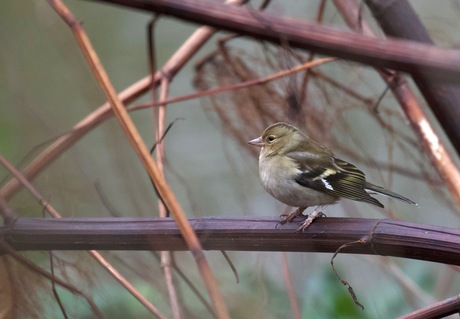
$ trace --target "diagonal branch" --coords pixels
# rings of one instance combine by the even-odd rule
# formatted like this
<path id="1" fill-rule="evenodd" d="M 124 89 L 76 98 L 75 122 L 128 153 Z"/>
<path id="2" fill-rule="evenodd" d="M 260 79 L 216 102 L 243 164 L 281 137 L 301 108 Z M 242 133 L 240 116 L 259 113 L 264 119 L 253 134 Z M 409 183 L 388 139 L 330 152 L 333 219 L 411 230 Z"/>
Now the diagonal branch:
<path id="1" fill-rule="evenodd" d="M 81 138 L 100 123 L 112 117 L 113 114 L 108 103 L 105 103 L 93 112 L 74 125 L 71 132 L 63 135 L 57 139 L 34 159 L 23 171 L 24 176 L 31 180 L 35 178 L 39 173 L 49 165 L 61 154 L 71 147 Z M 322 58 L 293 68 L 289 70 L 284 70 L 272 75 L 239 83 L 232 85 L 190 94 L 152 103 L 136 105 L 128 108 L 129 111 L 139 110 L 169 104 L 180 102 L 214 94 L 246 88 L 250 86 L 259 85 L 266 83 L 291 74 L 312 68 L 322 64 L 331 62 L 337 60 L 333 58 Z M 141 95 L 149 88 L 149 81 L 150 77 L 146 77 L 135 83 L 119 94 L 119 98 L 123 103 L 128 104 Z M 18 180 L 13 178 L 8 181 L 0 190 L 0 196 L 9 199 L 20 190 L 21 184 Z M 177 62 L 173 56 L 165 66 L 160 71 L 156 72 L 153 81 L 155 85 L 160 82 L 164 74 L 172 74 L 167 70 L 173 71 Z M 206 27 L 202 27 L 190 38 L 190 42 L 197 41 L 205 41 L 204 37 L 208 36 Z M 195 49 L 193 43 L 186 42 L 179 51 L 186 51 Z"/>
<path id="2" fill-rule="evenodd" d="M 223 11 L 221 5 L 215 1 L 203 0 L 186 1 L 182 0 L 101 0 L 103 1 L 157 13 L 173 16 L 182 19 L 230 31 L 279 44 L 282 41 L 288 42 L 291 47 L 305 49 L 362 63 L 371 65 L 378 68 L 388 68 L 416 74 L 426 73 L 433 77 L 456 81 L 460 74 L 460 52 L 456 50 L 441 49 L 432 45 L 420 44 L 415 42 L 390 39 L 377 39 L 348 32 L 340 29 L 262 13 L 252 9 L 236 7 L 227 7 Z"/>
<path id="3" fill-rule="evenodd" d="M 420 92 L 426 99 L 431 109 L 454 145 L 458 154 L 460 154 L 460 129 L 458 123 L 460 116 L 460 109 L 457 104 L 460 99 L 460 86 L 456 83 L 444 83 L 426 74 L 414 72 L 413 78 L 419 88 Z M 365 0 L 367 5 L 384 32 L 391 37 L 409 40 L 430 45 L 434 45 L 433 41 L 430 37 L 425 27 L 410 4 L 407 0 L 398 0 L 391 3 L 385 0 Z"/>
<path id="4" fill-rule="evenodd" d="M 61 0 L 50 0 L 50 3 L 53 8 L 71 29 L 85 57 L 90 68 L 110 103 L 111 107 L 134 150 L 143 164 L 145 169 L 154 183 L 156 191 L 167 209 L 173 217 L 187 243 L 187 246 L 194 258 L 215 308 L 216 315 L 220 318 L 229 318 L 228 310 L 215 277 L 210 267 L 204 254 L 200 243 L 176 198 L 169 186 L 164 179 L 156 163 L 151 156 L 141 136 L 116 92 L 85 31 Z"/>
<path id="5" fill-rule="evenodd" d="M 127 279 L 96 250 L 91 250 L 87 252 L 118 282 L 135 298 L 149 311 L 157 318 L 162 319 L 166 318 L 154 305 L 147 300 L 145 296 L 140 293 Z M 61 214 L 47 201 L 43 197 L 33 185 L 12 165 L 0 155 L 0 163 L 8 169 L 17 179 L 37 200 L 44 209 L 54 218 L 62 218 Z M 0 204 L 2 199 L 0 196 Z"/>
<path id="6" fill-rule="evenodd" d="M 0 250 L 7 252 L 11 256 L 19 263 L 30 270 L 40 275 L 67 290 L 73 294 L 80 296 L 86 300 L 94 314 L 98 318 L 105 318 L 101 311 L 94 302 L 92 298 L 88 296 L 83 292 L 72 285 L 61 279 L 56 277 L 35 264 L 31 261 L 22 255 L 18 253 L 6 243 L 0 239 Z"/>
<path id="7" fill-rule="evenodd" d="M 439 302 L 423 308 L 407 314 L 397 318 L 398 319 L 425 319 L 440 318 L 444 318 L 448 316 L 458 314 L 460 311 L 460 295 L 456 295 L 456 296 L 443 300 Z"/>
<path id="8" fill-rule="evenodd" d="M 124 90 L 119 95 L 119 99 L 125 104 L 129 104 L 147 92 L 152 85 L 157 86 L 165 74 L 172 79 L 177 73 L 211 37 L 215 33 L 215 29 L 207 26 L 204 26 L 199 28 L 190 36 L 153 77 L 147 76 L 139 80 Z M 32 180 L 44 169 L 63 153 L 71 147 L 85 135 L 103 121 L 113 116 L 110 105 L 108 102 L 100 106 L 94 111 L 73 126 L 72 130 L 68 133 L 61 136 L 56 140 L 27 165 L 23 172 L 26 178 Z M 9 199 L 20 190 L 21 184 L 14 178 L 8 181 L 0 190 L 0 196 Z M 242 2 L 239 0 L 229 0 L 228 3 L 236 4 Z M 158 104 L 165 104 L 165 101 Z M 180 100 L 176 98 L 176 103 Z M 168 104 L 173 103 L 170 100 Z"/>
<path id="9" fill-rule="evenodd" d="M 380 72 L 381 76 L 388 85 L 405 113 L 418 137 L 422 141 L 427 154 L 443 180 L 457 206 L 460 207 L 460 174 L 459 169 L 455 164 L 454 160 L 447 150 L 443 142 L 436 133 L 430 120 L 421 107 L 418 102 L 415 94 L 407 82 L 399 74 L 388 74 L 384 72 Z M 335 5 L 348 25 L 355 30 L 359 30 L 366 35 L 371 36 L 375 36 L 366 21 L 362 20 L 358 26 L 358 19 L 359 13 L 358 6 L 354 1 L 334 0 Z M 451 90 L 453 94 L 451 97 L 443 96 L 440 102 L 443 105 L 452 102 L 452 97 L 455 97 L 457 93 L 453 86 L 449 86 L 449 91 L 443 90 L 442 92 L 447 94 Z M 460 139 L 453 139 L 454 144 L 458 144 Z M 442 82 L 437 85 L 442 86 Z"/>

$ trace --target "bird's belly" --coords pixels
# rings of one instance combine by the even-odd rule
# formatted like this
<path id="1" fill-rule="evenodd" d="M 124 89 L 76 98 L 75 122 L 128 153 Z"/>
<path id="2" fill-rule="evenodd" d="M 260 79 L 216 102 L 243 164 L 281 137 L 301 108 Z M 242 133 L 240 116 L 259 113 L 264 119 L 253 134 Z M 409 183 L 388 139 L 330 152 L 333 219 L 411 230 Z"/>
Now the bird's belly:
<path id="1" fill-rule="evenodd" d="M 263 160 L 260 164 L 260 168 L 259 173 L 262 185 L 268 193 L 278 200 L 290 206 L 299 207 L 305 207 L 331 204 L 337 201 L 337 197 L 302 186 L 295 181 L 295 176 L 301 171 L 292 170 L 292 166 L 285 166 L 274 163 L 276 167 L 270 167 L 267 165 L 274 165 L 271 163 L 264 163 Z"/>

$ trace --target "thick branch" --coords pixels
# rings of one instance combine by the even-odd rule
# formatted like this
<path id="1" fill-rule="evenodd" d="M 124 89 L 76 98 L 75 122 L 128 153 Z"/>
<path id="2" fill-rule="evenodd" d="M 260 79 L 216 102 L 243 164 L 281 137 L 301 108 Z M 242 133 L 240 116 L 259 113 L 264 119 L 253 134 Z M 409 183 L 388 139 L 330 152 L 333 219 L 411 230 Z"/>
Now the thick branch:
<path id="1" fill-rule="evenodd" d="M 430 107 L 433 112 L 449 137 L 458 154 L 460 153 L 460 128 L 458 124 L 458 119 L 460 119 L 460 107 L 457 106 L 460 99 L 460 85 L 453 83 L 444 83 L 424 74 L 418 74 L 415 71 L 412 75 L 421 92 L 427 100 Z M 390 36 L 409 40 L 427 44 L 434 44 L 425 28 L 408 1 L 402 0 L 389 2 L 385 0 L 366 0 L 367 5 L 371 10 L 374 16 L 386 34 Z"/>
<path id="2" fill-rule="evenodd" d="M 454 315 L 460 313 L 460 295 L 455 296 L 434 304 L 415 311 L 405 315 L 396 319 L 423 319 L 444 318 L 450 315 Z"/>
<path id="3" fill-rule="evenodd" d="M 266 251 L 322 252 L 334 252 L 342 245 L 356 241 L 361 242 L 340 250 L 344 253 L 383 255 L 425 260 L 448 264 L 460 265 L 460 230 L 456 229 L 390 220 L 340 218 L 328 217 L 317 220 L 303 233 L 296 233 L 297 224 L 278 226 L 278 218 L 203 218 L 189 219 L 205 250 Z M 105 250 L 167 250 L 171 251 L 188 250 L 186 245 L 175 222 L 170 218 L 135 218 L 49 219 L 19 218 L 16 222 L 0 229 L 0 239 L 5 241 L 17 250 L 88 250 L 92 249 Z"/>
<path id="4" fill-rule="evenodd" d="M 190 21 L 231 31 L 276 43 L 286 41 L 291 46 L 368 64 L 378 68 L 389 68 L 417 74 L 424 73 L 428 74 L 432 77 L 439 77 L 445 79 L 458 80 L 460 73 L 460 52 L 456 50 L 441 49 L 431 45 L 420 44 L 415 42 L 388 39 L 384 40 L 359 35 L 336 28 L 271 15 L 247 8 L 243 8 L 228 6 L 223 10 L 222 5 L 213 1 L 202 0 L 198 1 L 170 0 L 101 0 L 108 2 L 173 16 Z"/>

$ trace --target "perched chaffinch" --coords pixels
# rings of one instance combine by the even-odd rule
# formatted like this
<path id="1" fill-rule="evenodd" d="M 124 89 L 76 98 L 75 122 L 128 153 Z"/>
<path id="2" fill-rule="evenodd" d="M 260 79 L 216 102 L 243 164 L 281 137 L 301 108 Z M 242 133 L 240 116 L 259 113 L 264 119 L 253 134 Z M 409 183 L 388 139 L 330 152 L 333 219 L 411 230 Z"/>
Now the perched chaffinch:
<path id="1" fill-rule="evenodd" d="M 381 207 L 385 207 L 376 199 L 368 194 L 379 194 L 394 198 L 410 204 L 416 203 L 402 196 L 384 188 L 365 181 L 365 174 L 353 165 L 335 157 L 332 151 L 312 140 L 297 128 L 289 124 L 280 122 L 266 128 L 261 137 L 251 140 L 249 144 L 261 147 L 259 159 L 259 174 L 261 182 L 266 191 L 278 200 L 290 206 L 299 208 L 284 219 L 280 223 L 292 222 L 297 216 L 301 216 L 304 210 L 311 206 L 322 206 L 335 203 L 342 198 L 369 203 Z M 323 214 L 317 208 L 300 226 L 299 231 L 305 230 L 314 220 Z"/>

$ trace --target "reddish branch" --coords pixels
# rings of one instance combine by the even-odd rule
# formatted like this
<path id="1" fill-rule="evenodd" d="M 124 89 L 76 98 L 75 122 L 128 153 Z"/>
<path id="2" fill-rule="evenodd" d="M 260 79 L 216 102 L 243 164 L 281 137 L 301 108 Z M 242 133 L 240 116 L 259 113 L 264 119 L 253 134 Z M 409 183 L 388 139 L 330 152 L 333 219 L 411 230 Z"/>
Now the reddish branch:
<path id="1" fill-rule="evenodd" d="M 444 83 L 426 74 L 414 72 L 413 78 L 429 105 L 431 109 L 454 145 L 458 153 L 460 153 L 460 128 L 457 121 L 460 117 L 460 109 L 457 104 L 460 99 L 460 85 L 455 83 Z M 430 37 L 425 27 L 408 1 L 404 0 L 389 2 L 385 0 L 365 0 L 366 3 L 384 32 L 391 37 L 399 38 L 426 44 L 430 45 L 434 45 L 433 41 Z"/>
<path id="2" fill-rule="evenodd" d="M 415 42 L 389 39 L 383 40 L 351 33 L 340 29 L 267 14 L 252 9 L 228 6 L 223 11 L 221 3 L 207 0 L 194 1 L 174 0 L 101 0 L 103 1 L 172 16 L 201 24 L 205 24 L 241 34 L 276 43 L 287 42 L 291 47 L 307 49 L 315 52 L 371 65 L 378 68 L 388 68 L 416 74 L 426 73 L 433 77 L 454 80 L 458 79 L 460 74 L 460 52 L 456 50 L 441 49 L 431 45 L 420 44 Z"/>
<path id="3" fill-rule="evenodd" d="M 397 319 L 423 319 L 444 318 L 450 315 L 454 315 L 460 313 L 460 295 L 455 296 L 429 306 L 423 308 L 400 317 Z"/>
<path id="4" fill-rule="evenodd" d="M 460 265 L 460 230 L 451 228 L 417 224 L 390 220 L 340 218 L 328 217 L 317 220 L 303 233 L 294 232 L 298 227 L 296 223 L 279 226 L 277 218 L 203 218 L 189 219 L 191 224 L 205 250 L 271 251 L 322 252 L 334 253 L 342 245 L 357 241 L 361 243 L 341 249 L 341 253 L 367 254 L 401 257 L 437 262 L 447 264 Z M 159 250 L 178 251 L 187 250 L 186 244 L 173 220 L 169 218 L 97 218 L 87 219 L 83 218 L 73 219 L 68 218 L 56 219 L 20 218 L 17 221 L 0 229 L 0 238 L 17 250 Z"/>
<path id="5" fill-rule="evenodd" d="M 202 250 L 201 245 L 187 219 L 185 214 L 168 184 L 164 179 L 157 164 L 152 158 L 138 130 L 116 92 L 86 33 L 73 15 L 63 3 L 61 0 L 49 0 L 50 4 L 71 29 L 83 53 L 90 68 L 107 98 L 117 119 L 133 149 L 138 156 L 146 171 L 149 175 L 155 186 L 155 190 L 167 209 L 173 217 L 179 228 L 187 244 L 187 246 L 194 258 L 214 306 L 216 315 L 220 319 L 224 319 L 229 318 L 228 310 L 219 287 L 212 271 Z"/>

